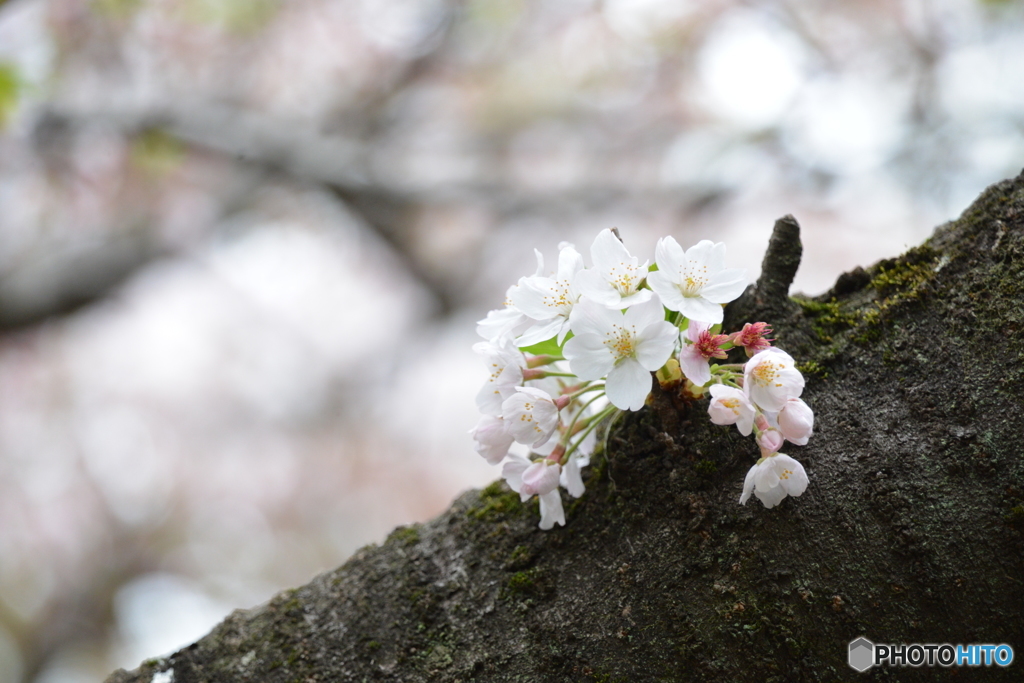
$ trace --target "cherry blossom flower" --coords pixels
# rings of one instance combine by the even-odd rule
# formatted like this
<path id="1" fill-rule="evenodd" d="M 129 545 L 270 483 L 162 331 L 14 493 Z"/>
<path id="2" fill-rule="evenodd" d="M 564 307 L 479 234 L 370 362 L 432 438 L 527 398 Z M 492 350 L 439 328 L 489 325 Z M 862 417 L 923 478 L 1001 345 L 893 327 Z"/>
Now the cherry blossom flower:
<path id="1" fill-rule="evenodd" d="M 658 270 L 647 276 L 648 284 L 662 299 L 667 309 L 680 312 L 688 318 L 719 325 L 723 320 L 722 305 L 736 299 L 746 287 L 745 269 L 725 269 L 725 244 L 703 240 L 685 252 L 673 237 L 664 237 L 657 242 L 655 254 Z"/>
<path id="2" fill-rule="evenodd" d="M 813 434 L 814 417 L 811 408 L 800 398 L 790 398 L 779 413 L 777 419 L 781 431 L 787 440 L 797 445 L 805 445 Z"/>
<path id="3" fill-rule="evenodd" d="M 791 356 L 774 346 L 754 355 L 744 366 L 744 389 L 755 404 L 764 410 L 778 413 L 785 405 L 789 398 L 800 397 L 805 383 L 803 376 L 795 367 L 795 362 Z"/>
<path id="4" fill-rule="evenodd" d="M 514 338 L 520 335 L 535 323 L 514 305 L 512 301 L 519 287 L 519 283 L 509 287 L 506 292 L 504 308 L 489 311 L 485 318 L 477 321 L 476 333 L 491 343 L 500 343 L 500 340 Z M 543 272 L 544 262 L 542 253 L 535 249 L 537 265 L 535 276 L 539 276 Z"/>
<path id="5" fill-rule="evenodd" d="M 490 464 L 497 465 L 507 454 L 514 440 L 513 436 L 510 434 L 502 417 L 493 415 L 483 415 L 478 423 L 470 432 L 476 442 L 475 450 Z"/>
<path id="6" fill-rule="evenodd" d="M 547 459 L 534 463 L 521 456 L 510 455 L 503 466 L 502 475 L 512 490 L 520 494 L 521 501 L 525 502 L 534 495 L 539 496 L 541 519 L 539 526 L 542 530 L 550 530 L 556 523 L 565 526 L 564 512 L 558 487 L 561 467 L 557 464 Z"/>
<path id="7" fill-rule="evenodd" d="M 517 442 L 534 447 L 539 446 L 548 442 L 557 426 L 559 419 L 559 408 L 547 392 L 533 387 L 517 387 L 514 393 L 508 396 L 502 404 L 502 414 L 507 430 Z"/>
<path id="8" fill-rule="evenodd" d="M 744 506 L 752 493 L 758 497 L 767 509 L 777 505 L 788 495 L 796 497 L 804 492 L 808 484 L 808 478 L 802 465 L 790 456 L 781 453 L 777 453 L 762 459 L 748 471 L 745 479 L 743 491 L 739 501 Z"/>
<path id="9" fill-rule="evenodd" d="M 740 331 L 730 335 L 730 340 L 736 346 L 743 346 L 748 358 L 765 349 L 770 348 L 773 340 L 764 336 L 772 333 L 772 329 L 767 323 L 761 322 L 755 323 L 746 323 Z"/>
<path id="10" fill-rule="evenodd" d="M 591 248 L 591 254 L 594 265 L 593 269 L 580 271 L 575 278 L 581 294 L 609 308 L 621 309 L 648 301 L 653 294 L 650 290 L 638 288 L 648 274 L 649 266 L 647 260 L 640 266 L 637 258 L 630 255 L 627 249 L 611 230 L 605 229 L 599 233 Z"/>
<path id="11" fill-rule="evenodd" d="M 646 302 L 630 307 L 624 312 L 607 308 L 586 298 L 575 306 L 570 316 L 571 329 L 576 335 L 565 344 L 563 353 L 569 361 L 572 372 L 582 380 L 595 380 L 607 376 L 605 390 L 608 400 L 616 407 L 625 410 L 640 410 L 652 388 L 651 372 L 659 369 L 671 355 L 678 338 L 678 330 L 664 319 L 664 309 L 656 296 Z"/>
<path id="12" fill-rule="evenodd" d="M 755 413 L 755 408 L 744 391 L 720 384 L 714 384 L 708 389 L 712 397 L 708 410 L 711 421 L 718 425 L 728 425 L 735 424 L 743 436 L 749 436 L 752 430 Z"/>
<path id="13" fill-rule="evenodd" d="M 699 387 L 706 385 L 711 379 L 711 374 L 709 362 L 711 358 L 723 359 L 727 357 L 727 352 L 719 347 L 730 339 L 728 335 L 711 335 L 709 324 L 696 320 L 690 320 L 685 336 L 690 343 L 684 343 L 679 355 L 679 362 L 681 370 L 691 382 Z"/>
<path id="14" fill-rule="evenodd" d="M 491 415 L 501 415 L 503 401 L 515 392 L 515 388 L 524 382 L 523 369 L 526 365 L 526 358 L 510 339 L 506 338 L 493 342 L 479 342 L 473 346 L 473 351 L 483 356 L 490 374 L 484 385 L 477 394 L 476 403 L 481 413 Z"/>
<path id="15" fill-rule="evenodd" d="M 555 337 L 560 345 L 569 330 L 568 317 L 580 294 L 576 281 L 578 274 L 584 270 L 583 258 L 571 244 L 560 249 L 557 275 L 553 278 L 538 275 L 521 279 L 515 289 L 510 291 L 509 297 L 514 307 L 536 322 L 517 339 L 517 344 L 523 348 Z"/>

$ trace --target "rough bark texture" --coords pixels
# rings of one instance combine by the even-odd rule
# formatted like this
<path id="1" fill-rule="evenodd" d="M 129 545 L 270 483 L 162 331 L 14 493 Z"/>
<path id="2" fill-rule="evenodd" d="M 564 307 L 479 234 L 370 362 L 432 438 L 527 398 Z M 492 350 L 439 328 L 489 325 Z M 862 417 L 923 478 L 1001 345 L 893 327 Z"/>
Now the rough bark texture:
<path id="1" fill-rule="evenodd" d="M 791 218 L 780 220 L 763 276 L 728 312 L 733 324 L 771 314 L 779 346 L 804 362 L 805 398 L 817 414 L 816 434 L 807 447 L 786 449 L 805 465 L 811 482 L 806 494 L 767 511 L 756 499 L 743 508 L 737 502 L 745 473 L 757 458 L 754 442 L 709 422 L 704 402 L 692 405 L 658 390 L 651 406 L 620 421 L 588 475 L 586 496 L 567 503 L 568 526 L 539 532 L 536 503 L 523 505 L 501 484 L 465 494 L 435 521 L 395 530 L 383 545 L 364 548 L 343 566 L 252 610 L 236 611 L 203 640 L 165 659 L 149 661 L 133 672 L 116 671 L 107 683 L 149 682 L 155 672 L 174 670 L 174 681 L 637 681 L 1020 680 L 1021 662 L 1004 669 L 876 669 L 860 676 L 846 666 L 847 644 L 860 635 L 882 643 L 1008 643 L 1024 654 L 1024 461 L 1020 448 L 1024 403 L 1024 175 L 989 188 L 968 211 L 907 254 L 842 276 L 832 291 L 812 300 L 784 296 L 799 256 L 798 228 Z"/>

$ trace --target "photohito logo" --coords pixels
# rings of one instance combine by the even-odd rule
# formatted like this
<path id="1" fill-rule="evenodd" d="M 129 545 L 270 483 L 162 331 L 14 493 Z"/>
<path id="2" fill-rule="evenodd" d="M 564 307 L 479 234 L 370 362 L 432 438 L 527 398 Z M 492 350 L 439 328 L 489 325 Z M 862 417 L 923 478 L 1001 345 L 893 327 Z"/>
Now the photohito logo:
<path id="1" fill-rule="evenodd" d="M 991 644 L 956 645 L 946 644 L 875 644 L 861 636 L 848 644 L 848 662 L 850 667 L 861 673 L 874 666 L 940 666 L 944 667 L 957 666 L 1009 666 L 1015 657 L 1012 647 L 1006 644 L 995 645 Z"/>

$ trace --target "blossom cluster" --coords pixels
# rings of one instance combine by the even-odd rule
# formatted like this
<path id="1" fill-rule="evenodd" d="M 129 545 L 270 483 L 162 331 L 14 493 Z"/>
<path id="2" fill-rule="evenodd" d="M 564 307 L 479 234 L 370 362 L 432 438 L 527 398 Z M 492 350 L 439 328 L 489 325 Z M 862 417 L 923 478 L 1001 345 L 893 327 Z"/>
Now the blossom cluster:
<path id="1" fill-rule="evenodd" d="M 799 397 L 805 382 L 790 356 L 771 344 L 770 327 L 764 322 L 748 323 L 734 334 L 722 334 L 723 306 L 743 293 L 747 283 L 744 270 L 725 267 L 725 244 L 702 240 L 686 251 L 670 236 L 657 241 L 654 265 L 639 262 L 611 230 L 601 231 L 590 248 L 590 268 L 572 244 L 560 244 L 556 272 L 546 272 L 542 255 L 537 251 L 537 271 L 507 289 L 505 305 L 478 322 L 477 331 L 484 340 L 473 347 L 483 357 L 490 375 L 475 399 L 482 416 L 472 433 L 478 453 L 493 465 L 502 464 L 502 476 L 523 501 L 539 496 L 542 530 L 565 524 L 560 487 L 576 498 L 585 492 L 580 469 L 588 465 L 600 428 L 622 411 L 642 409 L 656 380 L 694 400 L 710 393 L 709 415 L 714 424 L 735 425 L 744 436 L 754 434 L 763 456 L 746 476 L 741 504 L 753 493 L 770 509 L 788 495 L 798 496 L 806 489 L 807 477 L 802 465 L 780 451 L 785 441 L 805 445 L 813 430 L 813 412 Z M 727 359 L 729 349 L 742 347 L 749 359 L 744 364 L 711 362 Z M 515 443 L 527 453 L 515 452 Z"/>

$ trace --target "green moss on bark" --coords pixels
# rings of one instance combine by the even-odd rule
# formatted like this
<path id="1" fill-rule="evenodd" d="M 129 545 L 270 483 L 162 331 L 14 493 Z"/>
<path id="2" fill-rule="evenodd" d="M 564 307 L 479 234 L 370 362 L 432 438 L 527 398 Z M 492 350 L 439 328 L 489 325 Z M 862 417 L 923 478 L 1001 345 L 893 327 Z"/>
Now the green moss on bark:
<path id="1" fill-rule="evenodd" d="M 607 449 L 587 471 L 587 495 L 568 505 L 568 526 L 541 533 L 535 505 L 525 505 L 501 483 L 465 495 L 434 521 L 394 532 L 382 546 L 363 549 L 343 566 L 254 610 L 234 613 L 206 638 L 168 658 L 110 677 L 110 683 L 148 682 L 156 670 L 174 670 L 176 683 L 199 681 L 794 681 L 853 680 L 846 662 L 846 643 L 862 635 L 879 642 L 1024 643 L 1024 463 L 1018 446 L 1024 412 L 1024 177 L 991 187 L 959 220 L 940 228 L 924 247 L 841 278 L 833 291 L 815 300 L 801 299 L 772 319 L 781 346 L 803 362 L 808 382 L 803 397 L 816 409 L 816 434 L 808 446 L 788 451 L 804 463 L 811 480 L 807 493 L 772 510 L 736 504 L 745 473 L 757 456 L 752 440 L 710 423 L 704 409 L 658 393 L 653 406 L 623 419 L 609 435 Z M 923 668 L 873 672 L 884 680 L 929 681 L 953 672 Z M 1013 671 L 973 669 L 970 680 L 1009 680 Z"/>

